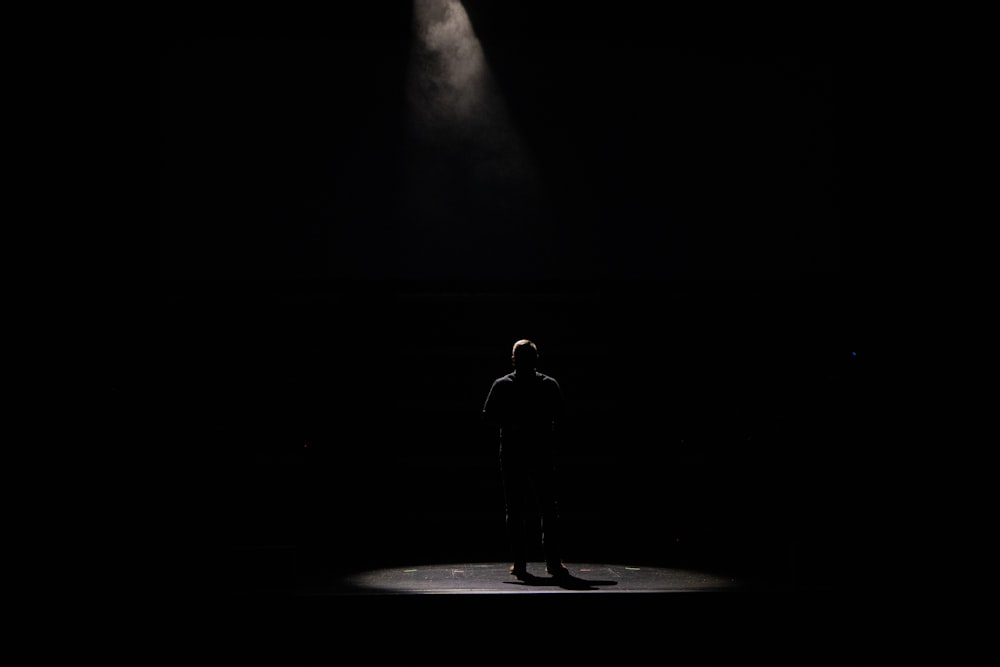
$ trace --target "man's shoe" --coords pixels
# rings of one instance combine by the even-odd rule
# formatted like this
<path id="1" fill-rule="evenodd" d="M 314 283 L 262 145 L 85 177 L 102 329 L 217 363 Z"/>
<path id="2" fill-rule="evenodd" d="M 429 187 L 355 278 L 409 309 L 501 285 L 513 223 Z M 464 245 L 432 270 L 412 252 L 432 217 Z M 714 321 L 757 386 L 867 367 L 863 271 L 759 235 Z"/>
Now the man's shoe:
<path id="1" fill-rule="evenodd" d="M 545 571 L 551 576 L 557 578 L 566 578 L 570 577 L 569 571 L 562 563 L 557 563 L 553 564 L 548 564 Z"/>
<path id="2" fill-rule="evenodd" d="M 520 580 L 525 580 L 530 576 L 526 568 L 526 564 L 522 563 L 514 563 L 510 569 L 510 574 L 516 578 Z"/>

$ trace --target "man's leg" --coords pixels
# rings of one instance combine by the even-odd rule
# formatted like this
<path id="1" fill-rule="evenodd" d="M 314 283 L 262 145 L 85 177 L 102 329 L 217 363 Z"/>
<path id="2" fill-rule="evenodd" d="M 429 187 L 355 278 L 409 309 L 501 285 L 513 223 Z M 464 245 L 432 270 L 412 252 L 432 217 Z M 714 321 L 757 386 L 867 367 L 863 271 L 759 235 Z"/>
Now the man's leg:
<path id="1" fill-rule="evenodd" d="M 552 470 L 546 470 L 541 472 L 537 480 L 537 489 L 539 506 L 541 514 L 542 546 L 546 562 L 546 571 L 551 575 L 557 577 L 568 576 L 569 572 L 562 562 L 562 535 L 557 496 L 555 488 L 554 474 Z"/>
<path id="2" fill-rule="evenodd" d="M 502 467 L 502 478 L 504 490 L 507 538 L 511 557 L 513 562 L 509 573 L 520 579 L 528 577 L 526 566 L 526 526 L 525 521 L 526 503 L 525 499 L 526 481 L 523 471 L 514 466 L 509 465 Z"/>

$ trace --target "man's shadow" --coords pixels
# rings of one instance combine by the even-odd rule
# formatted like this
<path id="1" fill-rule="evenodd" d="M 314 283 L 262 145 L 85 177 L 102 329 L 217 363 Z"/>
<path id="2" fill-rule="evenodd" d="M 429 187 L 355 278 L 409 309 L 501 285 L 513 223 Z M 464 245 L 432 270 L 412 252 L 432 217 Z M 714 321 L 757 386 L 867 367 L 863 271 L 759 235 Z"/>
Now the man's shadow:
<path id="1" fill-rule="evenodd" d="M 612 580 L 588 580 L 570 575 L 562 576 L 551 576 L 541 577 L 533 575 L 529 573 L 523 576 L 516 581 L 509 581 L 504 583 L 513 585 L 528 586 L 556 586 L 568 590 L 599 590 L 600 587 L 617 585 L 617 582 Z"/>

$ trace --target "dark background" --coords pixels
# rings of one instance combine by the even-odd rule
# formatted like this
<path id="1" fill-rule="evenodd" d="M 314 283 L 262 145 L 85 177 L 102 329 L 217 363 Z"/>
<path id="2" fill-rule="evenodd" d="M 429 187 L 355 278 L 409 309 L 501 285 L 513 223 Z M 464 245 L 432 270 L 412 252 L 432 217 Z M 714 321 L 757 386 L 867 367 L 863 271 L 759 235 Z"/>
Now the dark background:
<path id="1" fill-rule="evenodd" d="M 540 369 L 560 378 L 571 409 L 564 447 L 564 509 L 574 545 L 566 560 L 705 565 L 815 584 L 851 541 L 844 497 L 845 477 L 860 458 L 859 429 L 867 398 L 861 371 L 870 305 L 854 265 L 839 200 L 838 62 L 813 23 L 722 29 L 638 6 L 597 12 L 550 3 L 466 2 L 468 13 L 510 119 L 534 170 L 530 188 L 499 186 L 475 175 L 477 142 L 459 133 L 421 143 L 406 94 L 414 44 L 412 7 L 406 1 L 332 10 L 306 30 L 210 16 L 164 16 L 159 47 L 160 174 L 159 292 L 147 364 L 120 363 L 121 382 L 143 388 L 135 429 L 152 430 L 159 456 L 176 475 L 176 496 L 165 501 L 181 554 L 206 574 L 206 588 L 224 580 L 249 589 L 284 566 L 266 549 L 292 545 L 315 568 L 426 560 L 505 559 L 495 438 L 478 421 L 491 379 L 508 371 L 512 341 L 529 336 L 541 346 Z"/>

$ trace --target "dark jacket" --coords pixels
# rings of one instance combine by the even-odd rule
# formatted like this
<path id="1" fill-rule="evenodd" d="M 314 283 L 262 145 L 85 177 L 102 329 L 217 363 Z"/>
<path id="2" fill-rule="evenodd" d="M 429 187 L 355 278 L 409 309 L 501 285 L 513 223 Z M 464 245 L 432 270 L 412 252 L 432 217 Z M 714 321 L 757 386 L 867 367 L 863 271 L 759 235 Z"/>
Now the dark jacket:
<path id="1" fill-rule="evenodd" d="M 554 378 L 536 371 L 530 375 L 515 371 L 494 380 L 483 408 L 483 419 L 499 427 L 501 455 L 524 454 L 528 456 L 551 455 L 558 428 L 565 414 L 565 406 L 560 385 Z"/>

